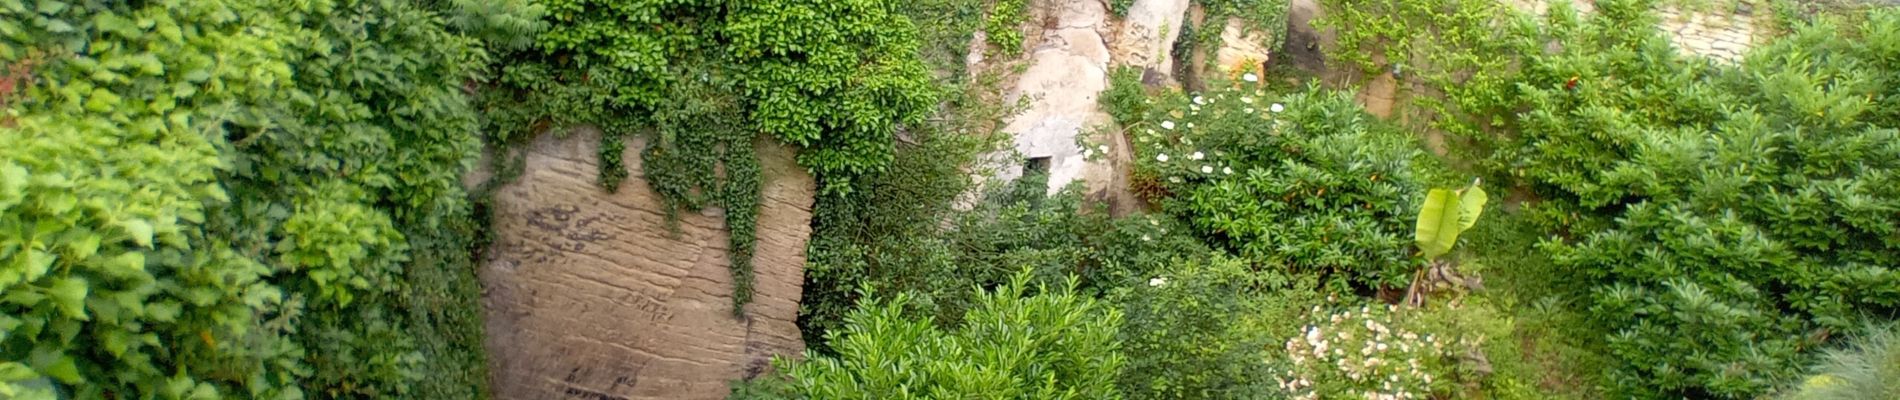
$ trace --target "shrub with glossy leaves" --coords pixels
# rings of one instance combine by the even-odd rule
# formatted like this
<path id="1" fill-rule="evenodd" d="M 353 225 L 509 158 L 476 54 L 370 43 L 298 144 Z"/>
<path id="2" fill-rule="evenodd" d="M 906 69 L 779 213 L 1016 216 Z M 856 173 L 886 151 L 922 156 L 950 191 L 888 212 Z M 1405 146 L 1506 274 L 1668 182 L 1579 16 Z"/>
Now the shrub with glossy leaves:
<path id="1" fill-rule="evenodd" d="M 1184 219 L 1202 236 L 1253 261 L 1286 270 L 1325 273 L 1330 285 L 1359 287 L 1402 286 L 1421 261 L 1411 256 L 1413 219 L 1421 190 L 1413 176 L 1411 160 L 1421 154 L 1412 142 L 1372 120 L 1346 94 L 1316 90 L 1285 96 L 1269 95 L 1249 82 L 1204 94 L 1163 96 L 1143 122 L 1129 128 L 1134 139 L 1137 172 L 1157 180 L 1173 197 L 1164 200 L 1165 210 Z"/>
<path id="2" fill-rule="evenodd" d="M 901 293 L 887 300 L 872 300 L 846 318 L 845 328 L 827 337 L 838 356 L 811 355 L 807 361 L 785 366 L 791 392 L 810 399 L 926 399 L 961 398 L 1004 399 L 1119 399 L 1114 382 L 1124 363 L 1115 334 L 1121 323 L 1121 313 L 1109 306 L 1075 292 L 1073 279 L 1064 287 L 1037 286 L 1030 296 L 1030 275 L 1022 272 L 994 291 L 978 293 L 976 305 L 955 329 L 942 329 L 928 319 L 905 315 L 904 304 L 910 297 Z"/>

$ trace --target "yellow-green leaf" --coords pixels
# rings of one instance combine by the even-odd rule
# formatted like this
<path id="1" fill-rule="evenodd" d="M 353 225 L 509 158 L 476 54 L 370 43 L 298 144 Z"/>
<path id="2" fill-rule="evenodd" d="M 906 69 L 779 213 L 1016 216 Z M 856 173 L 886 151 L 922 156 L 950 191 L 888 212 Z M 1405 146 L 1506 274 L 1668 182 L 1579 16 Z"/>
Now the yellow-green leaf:
<path id="1" fill-rule="evenodd" d="M 1460 209 L 1458 205 L 1459 199 L 1452 191 L 1444 189 L 1431 189 L 1428 193 L 1419 215 L 1415 229 L 1415 240 L 1422 256 L 1426 258 L 1434 258 L 1449 252 L 1460 229 L 1460 220 L 1454 212 Z"/>

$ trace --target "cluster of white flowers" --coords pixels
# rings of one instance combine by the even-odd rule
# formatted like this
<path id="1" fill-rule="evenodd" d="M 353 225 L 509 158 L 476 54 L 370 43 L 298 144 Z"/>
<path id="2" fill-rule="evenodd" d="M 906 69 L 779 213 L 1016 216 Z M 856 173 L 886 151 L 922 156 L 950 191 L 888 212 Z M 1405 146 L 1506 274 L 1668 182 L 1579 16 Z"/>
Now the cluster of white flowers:
<path id="1" fill-rule="evenodd" d="M 1206 142 L 1210 133 L 1196 128 L 1206 128 L 1208 124 L 1246 115 L 1266 123 L 1270 135 L 1279 135 L 1281 120 L 1278 114 L 1287 110 L 1284 104 L 1271 102 L 1268 93 L 1256 87 L 1249 86 L 1236 90 L 1219 90 L 1206 94 L 1187 97 L 1185 104 L 1176 103 L 1171 110 L 1167 110 L 1154 124 L 1139 129 L 1133 136 L 1138 157 L 1152 157 L 1146 160 L 1167 183 L 1182 183 L 1192 180 L 1237 174 L 1237 167 L 1231 166 L 1219 151 L 1208 151 L 1207 143 L 1197 144 L 1197 140 Z M 1240 77 L 1247 82 L 1259 82 L 1259 76 L 1248 73 Z M 1108 151 L 1105 147 L 1098 150 L 1105 155 Z"/>
<path id="2" fill-rule="evenodd" d="M 1389 306 L 1384 310 L 1367 307 L 1335 313 L 1306 327 L 1300 335 L 1285 341 L 1284 350 L 1293 365 L 1276 379 L 1281 389 L 1298 398 L 1362 398 L 1370 400 L 1430 399 L 1434 377 L 1430 366 L 1447 357 L 1446 345 L 1431 335 L 1422 335 L 1391 324 L 1391 317 L 1398 311 Z M 1312 312 L 1317 316 L 1321 310 L 1316 306 Z"/>

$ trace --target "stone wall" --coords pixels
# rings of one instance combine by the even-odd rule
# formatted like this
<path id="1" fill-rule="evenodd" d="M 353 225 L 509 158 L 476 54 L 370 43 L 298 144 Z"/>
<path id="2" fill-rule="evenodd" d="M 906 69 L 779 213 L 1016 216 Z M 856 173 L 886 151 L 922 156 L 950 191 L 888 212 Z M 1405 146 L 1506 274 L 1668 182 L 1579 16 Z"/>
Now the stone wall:
<path id="1" fill-rule="evenodd" d="M 1673 9 L 1660 12 L 1662 19 L 1659 28 L 1668 33 L 1678 49 L 1687 53 L 1703 56 L 1719 62 L 1730 63 L 1738 62 L 1744 52 L 1763 39 L 1763 32 L 1759 32 L 1751 8 L 1737 8 L 1722 12 L 1687 12 Z"/>
<path id="2" fill-rule="evenodd" d="M 552 399 L 621 400 L 648 399 L 724 399 L 730 381 L 765 372 L 773 355 L 802 353 L 803 342 L 795 324 L 814 188 L 813 179 L 794 163 L 791 149 L 774 144 L 760 146 L 764 177 L 755 266 L 757 274 L 756 296 L 742 319 L 730 313 L 732 288 L 726 249 L 727 235 L 719 209 L 680 215 L 677 237 L 669 234 L 658 196 L 641 179 L 638 151 L 645 143 L 631 139 L 624 156 L 631 174 L 616 194 L 596 187 L 598 131 L 585 128 L 564 138 L 544 134 L 529 147 L 524 174 L 496 194 L 494 230 L 498 236 L 480 273 L 483 282 L 491 381 L 495 398 L 529 400 Z"/>

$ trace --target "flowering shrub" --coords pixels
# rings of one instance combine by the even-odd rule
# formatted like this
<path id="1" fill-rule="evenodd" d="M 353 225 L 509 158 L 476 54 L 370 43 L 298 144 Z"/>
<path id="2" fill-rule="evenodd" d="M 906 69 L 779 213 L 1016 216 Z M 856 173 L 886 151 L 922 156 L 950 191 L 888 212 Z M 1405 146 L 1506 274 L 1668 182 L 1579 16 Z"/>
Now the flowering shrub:
<path id="1" fill-rule="evenodd" d="M 1329 286 L 1401 286 L 1421 261 L 1411 256 L 1413 218 L 1421 187 L 1413 177 L 1411 160 L 1421 154 L 1407 136 L 1370 119 L 1346 94 L 1313 89 L 1285 96 L 1271 95 L 1260 88 L 1257 75 L 1244 74 L 1234 86 L 1202 94 L 1171 93 L 1147 99 L 1154 103 L 1145 118 L 1124 122 L 1134 141 L 1137 177 L 1151 177 L 1153 181 L 1137 181 L 1143 192 L 1163 194 L 1164 209 L 1179 216 L 1204 237 L 1251 260 L 1288 269 L 1326 274 Z"/>
<path id="2" fill-rule="evenodd" d="M 1286 357 L 1280 372 L 1274 379 L 1281 389 L 1296 399 L 1340 399 L 1347 398 L 1375 400 L 1406 399 L 1427 399 L 1450 390 L 1449 373 L 1455 365 L 1452 356 L 1474 345 L 1475 341 L 1449 338 L 1411 329 L 1404 322 L 1401 311 L 1391 307 L 1364 306 L 1332 313 L 1323 318 L 1318 318 L 1322 309 L 1316 306 L 1313 310 L 1314 320 L 1298 335 L 1283 342 Z"/>

